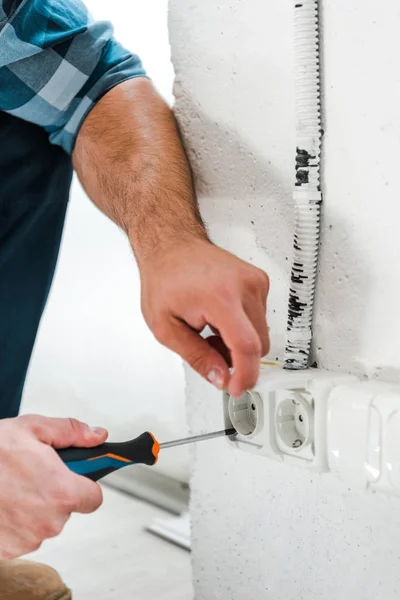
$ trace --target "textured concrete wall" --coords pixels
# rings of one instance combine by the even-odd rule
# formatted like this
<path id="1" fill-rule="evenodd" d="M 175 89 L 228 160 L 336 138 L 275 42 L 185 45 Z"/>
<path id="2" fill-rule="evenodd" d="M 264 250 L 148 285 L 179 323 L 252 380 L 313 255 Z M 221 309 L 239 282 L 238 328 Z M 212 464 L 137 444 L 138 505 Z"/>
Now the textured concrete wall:
<path id="1" fill-rule="evenodd" d="M 315 351 L 319 366 L 400 381 L 398 294 L 400 290 L 400 255 L 398 178 L 400 147 L 400 72 L 398 67 L 400 14 L 398 0 L 386 0 L 384 10 L 371 0 L 325 0 L 323 7 L 323 73 L 325 114 L 324 191 L 322 242 L 315 333 Z M 294 110 L 292 56 L 292 3 L 279 0 L 201 0 L 170 0 L 170 34 L 176 77 L 176 108 L 196 174 L 203 213 L 217 242 L 267 270 L 272 278 L 269 308 L 273 358 L 283 355 L 293 223 L 291 195 L 294 159 Z M 400 587 L 400 501 L 359 494 L 330 479 L 282 467 L 267 460 L 231 450 L 223 440 L 196 448 L 192 503 L 194 538 L 193 564 L 197 600 L 266 600 L 397 599 Z M 188 372 L 188 407 L 193 431 L 221 425 L 219 396 Z"/>

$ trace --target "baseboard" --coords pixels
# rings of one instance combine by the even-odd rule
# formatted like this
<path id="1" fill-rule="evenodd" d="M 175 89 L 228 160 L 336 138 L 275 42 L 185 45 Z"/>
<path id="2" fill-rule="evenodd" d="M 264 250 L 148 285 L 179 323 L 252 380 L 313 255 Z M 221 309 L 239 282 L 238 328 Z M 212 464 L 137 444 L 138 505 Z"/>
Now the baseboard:
<path id="1" fill-rule="evenodd" d="M 161 518 L 156 518 L 146 530 L 151 533 L 190 552 L 191 548 L 191 526 L 189 513 L 186 513 L 179 517 Z"/>
<path id="2" fill-rule="evenodd" d="M 140 465 L 136 465 L 133 469 L 122 469 L 108 476 L 104 482 L 108 486 L 112 487 L 157 506 L 176 515 L 180 515 L 188 511 L 189 499 L 189 488 L 187 484 Z"/>

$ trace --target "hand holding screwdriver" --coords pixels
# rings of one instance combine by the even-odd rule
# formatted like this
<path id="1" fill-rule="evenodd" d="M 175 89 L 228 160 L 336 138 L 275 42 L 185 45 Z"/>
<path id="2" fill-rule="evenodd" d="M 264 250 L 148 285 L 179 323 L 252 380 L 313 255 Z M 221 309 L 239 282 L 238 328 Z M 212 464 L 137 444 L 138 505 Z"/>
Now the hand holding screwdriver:
<path id="1" fill-rule="evenodd" d="M 106 440 L 107 432 L 103 429 L 92 429 L 87 425 L 74 419 L 57 419 L 31 415 L 25 415 L 0 421 L 0 560 L 15 558 L 36 550 L 44 540 L 60 533 L 72 512 L 88 513 L 96 510 L 102 504 L 102 492 L 98 485 L 67 470 L 59 460 L 54 449 L 71 445 L 88 446 L 97 446 Z M 0 599 L 4 590 L 0 589 Z"/>
<path id="2" fill-rule="evenodd" d="M 159 444 L 151 432 L 146 432 L 132 440 L 120 443 L 105 443 L 93 448 L 84 448 L 72 447 L 56 451 L 65 464 L 75 473 L 96 481 L 121 468 L 135 464 L 145 464 L 151 466 L 156 464 L 161 449 L 202 441 L 224 436 L 231 436 L 237 434 L 233 428 L 201 435 Z"/>

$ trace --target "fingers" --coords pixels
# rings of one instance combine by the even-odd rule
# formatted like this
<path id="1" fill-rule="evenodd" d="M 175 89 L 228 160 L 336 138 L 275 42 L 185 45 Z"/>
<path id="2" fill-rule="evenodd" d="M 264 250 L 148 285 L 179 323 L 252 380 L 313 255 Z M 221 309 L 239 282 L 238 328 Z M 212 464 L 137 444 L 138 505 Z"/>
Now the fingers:
<path id="1" fill-rule="evenodd" d="M 234 373 L 229 382 L 228 389 L 229 393 L 236 397 L 240 396 L 245 390 L 250 389 L 256 384 L 259 372 L 260 361 L 263 349 L 263 345 L 259 335 L 253 324 L 240 304 L 234 306 L 230 306 L 228 311 L 221 302 L 220 304 L 216 305 L 212 314 L 213 324 L 218 327 L 222 337 L 231 354 Z"/>
<path id="2" fill-rule="evenodd" d="M 222 348 L 216 349 L 214 341 L 210 344 L 184 322 L 174 318 L 167 320 L 153 330 L 159 342 L 176 352 L 195 370 L 219 389 L 227 389 L 234 396 L 240 396 L 245 390 L 254 387 L 258 377 L 260 360 L 263 347 L 260 337 L 241 305 L 226 307 L 223 303 L 215 304 L 211 316 L 214 327 L 218 327 L 224 344 L 229 351 L 234 369 L 234 374 L 231 378 L 227 362 L 223 356 Z"/>
<path id="3" fill-rule="evenodd" d="M 20 417 L 20 421 L 26 428 L 30 429 L 37 439 L 55 448 L 64 448 L 72 446 L 92 447 L 103 443 L 107 438 L 108 434 L 106 430 L 102 428 L 92 428 L 87 425 L 75 419 L 69 419 L 51 418 L 32 415 L 28 415 Z"/>
<path id="4" fill-rule="evenodd" d="M 226 346 L 221 336 L 219 335 L 213 335 L 206 338 L 207 343 L 217 351 L 224 359 L 228 366 L 228 367 L 232 367 L 232 360 L 229 349 Z"/>
<path id="5" fill-rule="evenodd" d="M 211 311 L 207 311 L 207 320 L 214 332 L 218 332 L 230 355 L 234 372 L 228 384 L 228 391 L 234 396 L 240 396 L 245 390 L 250 389 L 257 383 L 260 365 L 260 358 L 268 353 L 270 348 L 269 333 L 266 317 L 266 307 L 269 290 L 269 278 L 262 270 L 253 270 L 247 274 L 241 293 L 233 292 L 222 294 L 216 294 Z"/>
<path id="6" fill-rule="evenodd" d="M 219 389 L 224 389 L 227 385 L 230 377 L 229 368 L 222 355 L 195 331 L 185 323 L 175 318 L 171 318 L 160 326 L 152 329 L 158 341 L 178 354 L 195 370 Z"/>
<path id="7" fill-rule="evenodd" d="M 256 309 L 249 310 L 250 316 L 246 314 L 245 310 L 240 304 L 227 306 L 222 302 L 214 304 L 210 318 L 214 331 L 217 327 L 221 337 L 213 336 L 205 340 L 194 330 L 185 323 L 175 318 L 166 321 L 152 329 L 158 341 L 178 354 L 195 370 L 219 389 L 228 389 L 229 393 L 236 397 L 241 395 L 245 390 L 250 389 L 255 385 L 258 377 L 261 356 L 267 353 L 269 349 L 269 337 L 265 314 L 264 303 L 260 301 Z M 230 375 L 229 366 L 234 366 L 234 375 Z"/>
<path id="8" fill-rule="evenodd" d="M 256 303 L 252 302 L 244 302 L 243 306 L 246 313 L 259 337 L 261 344 L 261 356 L 264 356 L 269 353 L 270 347 L 269 330 L 266 318 L 266 302 L 260 302 Z"/>
<path id="9" fill-rule="evenodd" d="M 226 311 L 223 306 L 218 317 L 219 321 L 213 324 L 218 327 L 223 338 L 231 353 L 234 370 L 234 374 L 229 385 L 229 392 L 236 397 L 255 386 L 258 377 L 260 365 L 260 358 L 268 353 L 270 348 L 269 331 L 266 316 L 267 297 L 269 292 L 269 277 L 262 271 L 258 269 L 247 282 L 242 297 L 242 306 L 237 305 L 236 309 L 231 307 L 231 319 L 225 319 Z M 224 319 L 224 325 L 221 327 L 222 319 Z"/>

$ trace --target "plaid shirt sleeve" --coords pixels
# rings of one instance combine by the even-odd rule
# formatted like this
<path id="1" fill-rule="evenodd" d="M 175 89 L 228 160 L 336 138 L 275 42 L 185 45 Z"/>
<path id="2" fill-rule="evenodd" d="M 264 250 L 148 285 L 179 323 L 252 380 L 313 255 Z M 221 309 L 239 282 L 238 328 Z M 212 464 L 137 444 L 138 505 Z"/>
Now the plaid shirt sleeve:
<path id="1" fill-rule="evenodd" d="M 0 109 L 20 118 L 40 125 L 48 132 L 50 141 L 63 147 L 68 153 L 72 152 L 78 131 L 86 116 L 96 102 L 114 86 L 130 78 L 146 76 L 139 58 L 126 50 L 113 38 L 113 28 L 108 22 L 94 22 L 81 0 L 0 0 Z"/>

